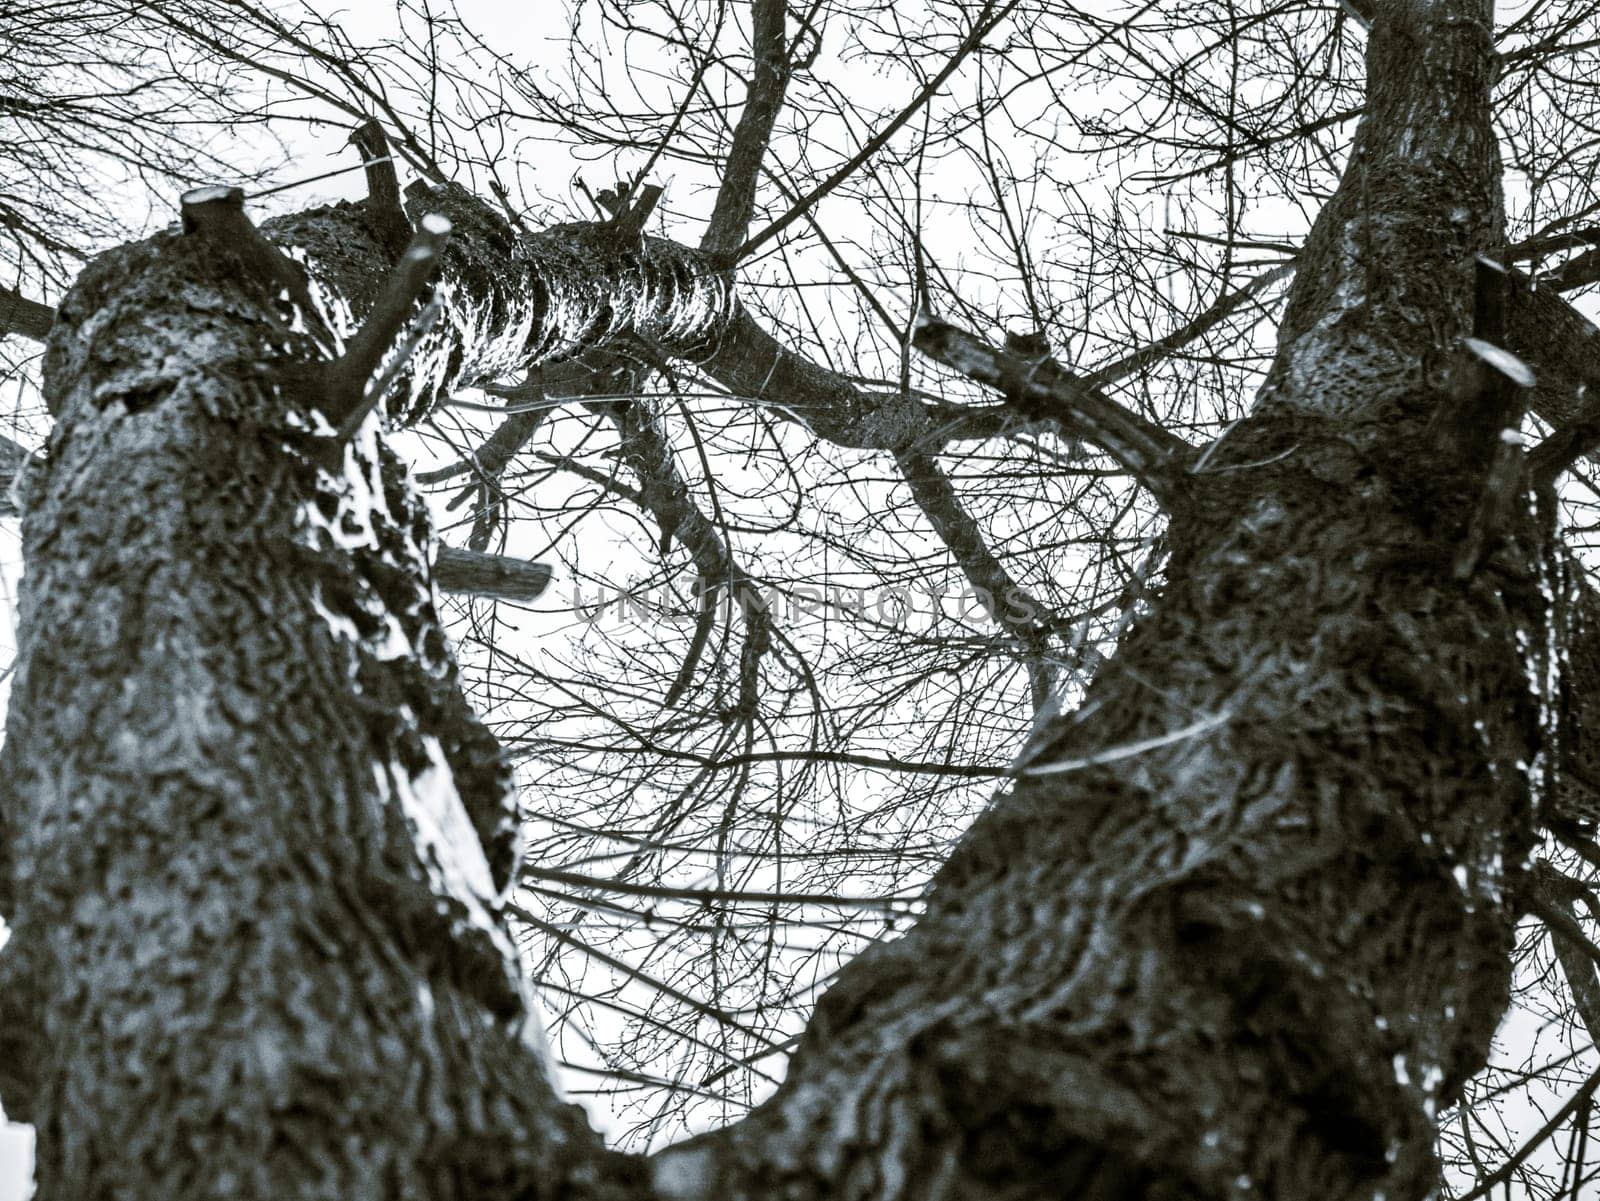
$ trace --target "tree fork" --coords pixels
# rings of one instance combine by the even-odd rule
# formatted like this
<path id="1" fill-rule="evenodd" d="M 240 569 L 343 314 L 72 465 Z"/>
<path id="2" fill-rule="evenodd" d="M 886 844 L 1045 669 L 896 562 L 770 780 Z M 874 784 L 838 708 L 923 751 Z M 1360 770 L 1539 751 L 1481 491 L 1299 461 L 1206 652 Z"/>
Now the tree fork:
<path id="1" fill-rule="evenodd" d="M 1516 504 L 1462 576 L 1458 550 L 1504 455 L 1457 454 L 1440 470 L 1429 418 L 1459 398 L 1447 387 L 1475 313 L 1472 256 L 1502 244 L 1498 169 L 1488 107 L 1490 29 L 1480 0 L 1398 0 L 1377 10 L 1369 52 L 1369 105 L 1345 179 L 1308 240 L 1259 408 L 1194 463 L 1172 515 L 1167 583 L 1072 714 L 1043 732 L 1022 779 L 981 816 L 936 879 L 926 915 L 909 935 L 852 961 L 822 1001 L 777 1095 L 745 1122 L 662 1155 L 657 1180 L 676 1195 L 831 1197 L 872 1181 L 874 1197 L 1058 1195 L 1064 1169 L 1104 1197 L 1419 1199 L 1437 1187 L 1434 1116 L 1481 1065 L 1509 994 L 1509 957 L 1540 800 L 1552 794 L 1560 704 L 1547 691 L 1574 600 L 1540 520 Z M 938 353 L 951 330 L 938 326 L 922 348 Z"/>
<path id="2" fill-rule="evenodd" d="M 1525 512 L 1461 579 L 1454 552 L 1483 473 L 1421 471 L 1425 418 L 1443 399 L 1425 368 L 1465 332 L 1467 293 L 1439 267 L 1492 243 L 1498 201 L 1454 230 L 1402 211 L 1408 190 L 1386 187 L 1380 222 L 1338 200 L 1311 248 L 1352 282 L 1373 234 L 1395 238 L 1428 295 L 1364 297 L 1369 326 L 1303 270 L 1268 401 L 1192 467 L 1173 517 L 1167 583 L 1074 713 L 1044 731 L 1027 775 L 979 820 L 941 873 L 916 928 L 852 962 L 820 1004 L 779 1094 L 743 1122 L 656 1158 L 654 1187 L 668 1197 L 1055 1196 L 1068 1186 L 1117 1197 L 1417 1199 L 1434 1187 L 1433 1113 L 1481 1063 L 1506 993 L 1510 939 L 1551 741 L 1551 629 L 1563 598 L 1541 530 Z M 60 421 L 29 505 L 24 638 L 0 785 L 17 901 L 0 1040 L 38 1031 L 18 1072 L 24 1112 L 38 1118 L 45 1188 L 76 1199 L 134 1187 L 152 1196 L 600 1196 L 640 1189 L 637 1164 L 605 1156 L 542 1080 L 496 932 L 494 885 L 504 882 L 504 764 L 459 697 L 422 579 L 423 518 L 369 424 L 330 473 L 305 452 L 325 352 L 288 304 L 214 238 L 159 239 L 100 259 L 61 309 L 46 380 Z M 583 230 L 523 240 L 449 189 L 430 193 L 460 230 L 444 265 L 451 298 L 433 353 L 420 353 L 407 414 L 424 412 L 442 386 L 584 349 L 629 326 L 676 354 L 702 353 L 732 302 L 673 272 L 689 261 L 659 246 L 599 248 Z M 1437 119 L 1437 97 L 1403 50 L 1459 82 L 1481 57 L 1464 4 L 1395 0 L 1374 27 L 1374 99 L 1358 171 L 1379 170 L 1397 118 Z M 307 255 L 341 333 L 356 320 L 337 310 L 390 264 L 344 215 L 276 228 Z M 1492 168 L 1469 136 L 1473 169 Z M 1407 309 L 1438 313 L 1420 330 Z"/>

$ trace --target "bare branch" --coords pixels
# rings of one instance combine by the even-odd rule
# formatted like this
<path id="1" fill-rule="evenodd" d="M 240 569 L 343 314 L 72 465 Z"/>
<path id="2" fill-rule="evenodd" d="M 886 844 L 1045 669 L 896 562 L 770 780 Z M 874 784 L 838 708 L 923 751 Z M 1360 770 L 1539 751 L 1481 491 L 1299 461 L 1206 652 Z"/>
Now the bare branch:
<path id="1" fill-rule="evenodd" d="M 1538 379 L 1529 401 L 1533 411 L 1557 428 L 1530 455 L 1530 469 L 1536 480 L 1552 480 L 1577 459 L 1600 448 L 1600 330 L 1554 291 L 1514 271 L 1509 292 L 1508 347 L 1533 367 Z"/>
<path id="2" fill-rule="evenodd" d="M 725 902 L 759 905 L 783 904 L 794 905 L 810 904 L 854 908 L 909 910 L 917 903 L 918 897 L 853 897 L 834 894 L 809 894 L 801 892 L 766 892 L 732 889 L 653 886 L 534 866 L 524 866 L 522 876 L 529 881 L 560 884 L 575 888 L 596 889 L 622 895 L 669 899 L 686 899 L 704 903 Z"/>
<path id="3" fill-rule="evenodd" d="M 723 532 L 701 511 L 678 467 L 667 439 L 651 413 L 639 403 L 603 402 L 591 406 L 615 421 L 622 436 L 621 455 L 639 482 L 641 502 L 656 517 L 665 544 L 674 539 L 688 551 L 699 575 L 698 588 L 701 611 L 684 660 L 662 703 L 670 708 L 686 695 L 716 616 L 715 596 L 724 589 L 737 603 L 745 624 L 745 643 L 741 658 L 735 714 L 745 721 L 755 714 L 759 701 L 759 667 L 772 639 L 771 621 L 754 582 L 736 560 Z"/>
<path id="4" fill-rule="evenodd" d="M 15 334 L 39 342 L 45 341 L 56 313 L 51 307 L 29 299 L 12 289 L 0 287 L 0 336 Z"/>
<path id="5" fill-rule="evenodd" d="M 1600 281 L 1600 245 L 1569 259 L 1556 268 L 1541 274 L 1540 280 L 1542 284 L 1558 292 L 1568 292 Z"/>
<path id="6" fill-rule="evenodd" d="M 407 246 L 413 231 L 403 205 L 391 147 L 381 124 L 375 119 L 368 119 L 353 130 L 349 140 L 361 153 L 368 191 L 366 205 L 381 229 L 390 252 L 398 252 Z"/>
<path id="7" fill-rule="evenodd" d="M 737 126 L 734 131 L 714 209 L 699 246 L 710 253 L 733 253 L 746 236 L 753 213 L 760 170 L 791 74 L 785 36 L 785 0 L 751 0 L 753 73 Z"/>
<path id="8" fill-rule="evenodd" d="M 495 597 L 506 600 L 525 601 L 536 599 L 545 591 L 552 577 L 552 568 L 547 564 L 439 545 L 434 558 L 434 583 L 443 591 Z"/>
<path id="9" fill-rule="evenodd" d="M 358 332 L 347 343 L 344 355 L 329 367 L 326 401 L 328 418 L 340 423 L 339 437 L 349 438 L 368 412 L 380 401 L 394 373 L 393 369 L 380 381 L 372 377 L 405 325 L 423 320 L 416 315 L 417 304 L 437 268 L 452 227 L 448 219 L 435 213 L 422 217 L 412 241 L 387 279 Z M 402 350 L 393 366 L 402 366 L 410 351 Z M 416 339 L 409 339 L 408 346 L 414 350 Z"/>
<path id="10" fill-rule="evenodd" d="M 1057 421 L 1066 432 L 1097 444 L 1140 478 L 1163 500 L 1172 500 L 1192 450 L 1183 440 L 1117 404 L 1050 359 L 1027 359 L 1014 351 L 998 349 L 967 332 L 941 321 L 924 321 L 913 334 L 913 343 L 919 351 L 972 379 L 1004 391 L 1008 402 L 1028 418 L 1047 418 Z"/>
<path id="11" fill-rule="evenodd" d="M 1262 273 L 1238 289 L 1220 298 L 1199 315 L 1170 333 L 1086 377 L 1083 385 L 1094 390 L 1108 387 L 1135 374 L 1202 336 L 1274 285 L 1292 276 L 1295 266 L 1292 261 Z"/>
<path id="12" fill-rule="evenodd" d="M 881 129 L 850 159 L 825 180 L 803 196 L 782 216 L 757 235 L 749 239 L 732 254 L 734 262 L 743 260 L 810 210 L 825 196 L 848 178 L 883 147 L 893 135 L 933 97 L 961 64 L 980 44 L 983 38 L 997 26 L 1015 6 L 1017 0 L 1007 0 L 996 12 L 993 0 L 987 0 L 971 32 L 937 74 L 931 78 L 904 109 Z"/>
<path id="13" fill-rule="evenodd" d="M 1047 682 L 1041 661 L 1048 646 L 1048 623 L 1032 619 L 1048 612 L 1001 564 L 987 545 L 980 528 L 963 506 L 952 484 L 932 455 L 916 451 L 900 451 L 895 454 L 896 462 L 920 508 L 997 625 L 1010 632 L 1029 664 L 1036 705 L 1042 704 Z"/>
<path id="14" fill-rule="evenodd" d="M 1339 0 L 1340 8 L 1364 30 L 1370 30 L 1375 10 L 1374 0 Z"/>

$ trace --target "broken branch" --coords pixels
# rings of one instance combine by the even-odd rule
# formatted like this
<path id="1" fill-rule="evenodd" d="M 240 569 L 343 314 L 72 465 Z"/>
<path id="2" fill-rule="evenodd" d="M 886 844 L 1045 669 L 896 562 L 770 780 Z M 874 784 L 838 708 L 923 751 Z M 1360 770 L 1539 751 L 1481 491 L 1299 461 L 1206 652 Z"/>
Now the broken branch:
<path id="1" fill-rule="evenodd" d="M 23 447 L 6 437 L 0 435 L 0 517 L 15 517 L 20 515 L 20 506 L 14 496 L 14 490 L 27 464 L 34 456 Z"/>
<path id="2" fill-rule="evenodd" d="M 348 342 L 344 355 L 329 367 L 326 401 L 328 416 L 339 421 L 341 436 L 346 438 L 381 398 L 386 388 L 420 340 L 421 332 L 414 330 L 384 376 L 375 382 L 372 378 L 384 355 L 411 317 L 438 264 L 451 229 L 450 221 L 438 213 L 423 216 L 418 229 L 358 332 Z M 425 312 L 417 326 L 428 320 Z"/>
<path id="3" fill-rule="evenodd" d="M 1030 359 L 1012 350 L 997 349 L 972 334 L 939 320 L 920 320 L 911 341 L 924 354 L 974 380 L 999 389 L 1025 418 L 1054 420 L 1068 433 L 1096 444 L 1141 478 L 1165 504 L 1174 498 L 1192 448 L 1176 435 L 1120 406 L 1047 357 Z"/>
<path id="4" fill-rule="evenodd" d="M 612 216 L 606 227 L 613 235 L 623 238 L 641 238 L 646 223 L 663 193 L 664 189 L 657 185 L 645 185 L 631 198 L 625 184 L 619 183 L 615 189 L 602 190 L 598 198 L 599 202 Z"/>
<path id="5" fill-rule="evenodd" d="M 35 341 L 44 341 L 54 320 L 55 312 L 52 307 L 31 300 L 12 289 L 0 287 L 0 336 L 13 333 Z"/>
<path id="6" fill-rule="evenodd" d="M 525 601 L 536 599 L 546 590 L 554 572 L 548 564 L 440 545 L 434 559 L 434 581 L 439 590 L 493 597 L 506 600 Z"/>

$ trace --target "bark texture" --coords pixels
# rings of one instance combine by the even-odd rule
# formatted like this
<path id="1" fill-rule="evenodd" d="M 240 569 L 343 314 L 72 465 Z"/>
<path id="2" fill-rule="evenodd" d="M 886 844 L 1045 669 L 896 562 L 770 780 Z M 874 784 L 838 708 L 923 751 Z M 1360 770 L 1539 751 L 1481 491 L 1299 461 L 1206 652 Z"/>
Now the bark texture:
<path id="1" fill-rule="evenodd" d="M 454 548 L 441 548 L 435 557 L 434 576 L 436 587 L 446 591 L 460 591 L 521 601 L 532 601 L 544 592 L 553 573 L 549 565 Z"/>
<path id="2" fill-rule="evenodd" d="M 12 332 L 36 340 L 43 340 L 48 334 L 54 315 L 53 310 L 48 306 L 29 299 L 13 289 L 0 287 L 0 337 Z"/>
<path id="3" fill-rule="evenodd" d="M 1475 254 L 1502 250 L 1504 235 L 1498 144 L 1491 122 L 1490 91 L 1494 76 L 1492 0 L 1389 0 L 1381 6 L 1369 37 L 1367 107 L 1337 193 L 1321 211 L 1306 242 L 1279 332 L 1277 357 L 1262 392 L 1262 402 L 1314 410 L 1351 421 L 1383 421 L 1397 401 L 1428 394 L 1420 385 L 1445 386 L 1457 370 L 1454 354 L 1460 336 L 1472 333 Z"/>
<path id="4" fill-rule="evenodd" d="M 1434 1115 L 1481 1064 L 1507 997 L 1511 932 L 1563 705 L 1554 694 L 1571 590 L 1513 467 L 1504 497 L 1498 425 L 1462 432 L 1486 390 L 1457 352 L 1473 311 L 1471 255 L 1500 241 L 1498 181 L 1487 108 L 1489 19 L 1481 0 L 1395 0 L 1378 12 L 1371 45 L 1372 103 L 1347 180 L 1312 234 L 1259 410 L 1194 460 L 1174 497 L 1167 582 L 1074 714 L 1054 720 L 937 878 L 922 922 L 852 962 L 821 1002 L 779 1093 L 744 1122 L 659 1156 L 650 1168 L 606 1153 L 546 1079 L 500 912 L 513 867 L 507 774 L 497 746 L 463 704 L 427 585 L 425 517 L 372 421 L 347 445 L 319 417 L 327 369 L 388 267 L 397 239 L 360 206 L 301 215 L 267 230 L 310 275 L 257 238 L 162 237 L 99 259 L 60 308 L 47 360 L 47 392 L 58 423 L 44 464 L 27 472 L 22 644 L 0 776 L 0 870 L 14 936 L 0 963 L 0 1085 L 10 1111 L 37 1124 L 42 1199 L 521 1198 L 655 1195 L 671 1199 L 1294 1198 L 1420 1200 L 1435 1186 Z M 420 417 L 441 392 L 635 336 L 791 413 L 834 441 L 916 454 L 932 415 L 908 397 L 868 395 L 779 346 L 738 308 L 717 263 L 675 246 L 580 226 L 522 239 L 457 189 L 412 198 L 456 224 L 438 293 L 445 315 L 417 353 L 395 412 Z M 681 539 L 695 534 L 645 414 L 618 412 L 651 509 Z M 702 574 L 735 582 L 723 545 L 692 543 Z"/>
<path id="5" fill-rule="evenodd" d="M 1476 312 L 1473 258 L 1502 240 L 1498 164 L 1489 115 L 1491 16 L 1482 0 L 1395 0 L 1378 11 L 1369 49 L 1369 106 L 1346 177 L 1309 238 L 1257 412 L 1197 458 L 1173 493 L 1168 581 L 1074 712 L 1033 744 L 1015 786 L 979 819 L 936 880 L 926 916 L 909 935 L 854 960 L 822 1001 L 779 1093 L 745 1122 L 661 1156 L 657 1186 L 675 1196 L 834 1198 L 1424 1198 L 1437 1186 L 1434 1117 L 1483 1061 L 1508 996 L 1511 939 L 1537 816 L 1556 755 L 1558 636 L 1573 609 L 1572 590 L 1500 431 L 1516 403 L 1461 352 Z"/>
<path id="6" fill-rule="evenodd" d="M 427 518 L 371 417 L 352 441 L 333 438 L 319 408 L 328 365 L 390 259 L 381 234 L 358 206 L 305 215 L 270 229 L 312 267 L 309 280 L 257 236 L 166 235 L 98 259 L 62 305 L 46 358 L 46 391 L 57 419 L 45 461 L 28 472 L 20 651 L 0 774 L 0 840 L 11 940 L 0 962 L 0 1085 L 12 1115 L 37 1125 L 40 1198 L 473 1198 L 615 1195 L 638 1176 L 630 1162 L 604 1153 L 579 1112 L 555 1099 L 501 909 L 512 874 L 516 828 L 508 771 L 497 744 L 466 706 L 430 595 Z M 677 254 L 579 229 L 516 242 L 447 190 L 424 199 L 462 229 L 440 284 L 447 319 L 413 367 L 404 411 L 418 414 L 441 388 L 633 332 L 693 350 L 725 315 L 726 283 L 700 278 Z"/>
<path id="7" fill-rule="evenodd" d="M 12 517 L 20 515 L 11 492 L 32 456 L 26 449 L 7 438 L 0 437 L 0 517 Z"/>
<path id="8" fill-rule="evenodd" d="M 658 1180 L 686 1196 L 884 1197 L 1122 1197 L 1423 1198 L 1435 1184 L 1433 1115 L 1482 1061 L 1507 998 L 1515 896 L 1531 841 L 1546 701 L 1545 627 L 1553 591 L 1531 524 L 1468 584 L 1451 577 L 1468 479 L 1443 477 L 1432 491 L 1417 491 L 1404 453 L 1374 459 L 1325 418 L 1260 416 L 1236 428 L 1197 479 L 1197 505 L 1174 519 L 1169 584 L 1073 715 L 1018 768 L 1023 778 L 979 820 L 935 883 L 928 914 L 908 936 L 854 960 L 824 998 L 778 1096 L 744 1124 L 664 1157 Z"/>

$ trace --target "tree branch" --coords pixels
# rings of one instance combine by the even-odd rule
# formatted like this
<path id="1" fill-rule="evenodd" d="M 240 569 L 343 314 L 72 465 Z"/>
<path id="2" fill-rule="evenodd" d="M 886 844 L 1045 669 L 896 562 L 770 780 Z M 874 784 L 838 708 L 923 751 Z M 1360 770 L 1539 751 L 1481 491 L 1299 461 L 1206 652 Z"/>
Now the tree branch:
<path id="1" fill-rule="evenodd" d="M 1547 862 L 1542 860 L 1536 864 L 1532 875 L 1533 895 L 1530 899 L 1530 910 L 1545 922 L 1557 956 L 1572 993 L 1575 1008 L 1592 1042 L 1600 1043 L 1600 982 L 1596 969 L 1600 962 L 1600 950 L 1572 914 L 1570 906 L 1585 891 L 1581 884 L 1563 875 Z"/>
<path id="2" fill-rule="evenodd" d="M 1043 661 L 1048 649 L 1048 610 L 1010 575 L 988 547 L 979 527 L 963 506 L 951 482 L 932 455 L 917 451 L 896 451 L 895 460 L 917 504 L 996 624 L 1011 634 L 1028 663 L 1036 707 L 1043 703 L 1048 683 Z"/>
<path id="3" fill-rule="evenodd" d="M 1554 290 L 1514 270 L 1509 291 L 1507 347 L 1532 366 L 1538 380 L 1530 395 L 1530 408 L 1556 429 L 1532 454 L 1529 466 L 1536 478 L 1551 479 L 1583 455 L 1592 453 L 1600 443 L 1600 330 Z"/>
<path id="4" fill-rule="evenodd" d="M 864 145 L 860 151 L 825 180 L 803 196 L 781 217 L 737 249 L 732 256 L 735 262 L 743 260 L 807 212 L 869 159 L 932 98 L 961 64 L 979 45 L 984 37 L 1002 21 L 1016 4 L 1016 0 L 1007 0 L 996 12 L 993 0 L 987 0 L 971 32 L 937 74 L 927 82 L 907 106 Z"/>
<path id="5" fill-rule="evenodd" d="M 404 210 L 393 154 L 386 134 L 380 122 L 369 118 L 354 129 L 348 141 L 361 154 L 368 194 L 364 204 L 379 226 L 387 248 L 394 253 L 400 253 L 407 245 L 413 233 L 410 221 Z"/>
<path id="6" fill-rule="evenodd" d="M 1008 402 L 1026 417 L 1054 419 L 1067 433 L 1093 442 L 1143 480 L 1164 503 L 1174 500 L 1193 448 L 1162 427 L 1127 410 L 1048 358 L 1029 359 L 1012 350 L 996 349 L 970 333 L 940 321 L 924 321 L 913 335 L 913 345 L 921 352 L 972 379 L 1004 391 Z"/>
<path id="7" fill-rule="evenodd" d="M 662 532 L 664 546 L 673 539 L 687 550 L 698 572 L 701 609 L 685 658 L 663 701 L 664 707 L 673 707 L 688 691 L 716 618 L 716 594 L 725 589 L 737 603 L 745 625 L 744 647 L 740 659 L 735 716 L 749 721 L 759 705 L 759 667 L 772 639 L 772 624 L 755 583 L 735 559 L 724 535 L 694 502 L 688 484 L 679 470 L 669 443 L 648 408 L 636 402 L 600 402 L 590 406 L 614 420 L 622 437 L 621 455 L 639 482 L 641 503 L 654 515 Z"/>
<path id="8" fill-rule="evenodd" d="M 747 232 L 753 213 L 760 170 L 791 74 L 785 35 L 785 0 L 752 0 L 752 76 L 741 114 L 733 136 L 712 216 L 700 243 L 702 251 L 732 255 Z"/>
<path id="9" fill-rule="evenodd" d="M 1118 383 L 1200 337 L 1275 284 L 1293 275 L 1295 264 L 1291 261 L 1262 273 L 1234 291 L 1220 298 L 1199 315 L 1170 333 L 1148 344 L 1084 378 L 1084 386 L 1091 389 L 1102 389 Z"/>
<path id="10" fill-rule="evenodd" d="M 530 601 L 542 595 L 552 578 L 552 568 L 547 564 L 441 545 L 435 551 L 433 574 L 436 586 L 444 591 L 494 597 L 507 600 Z"/>
<path id="11" fill-rule="evenodd" d="M 1600 281 L 1600 247 L 1594 247 L 1567 260 L 1558 267 L 1540 275 L 1541 283 L 1558 292 L 1570 291 Z"/>
<path id="12" fill-rule="evenodd" d="M 907 445 L 934 434 L 937 425 L 924 405 L 898 392 L 867 392 L 850 380 L 777 342 L 742 305 L 735 313 L 713 353 L 698 366 L 738 397 L 762 404 L 834 445 L 853 449 L 886 450 Z"/>
<path id="13" fill-rule="evenodd" d="M 12 497 L 12 489 L 24 466 L 34 456 L 23 447 L 0 434 L 0 517 L 15 517 L 21 514 Z"/>
<path id="14" fill-rule="evenodd" d="M 422 321 L 417 315 L 418 303 L 437 268 L 451 229 L 450 221 L 433 213 L 422 216 L 414 236 L 384 283 L 377 298 L 354 336 L 347 341 L 344 354 L 328 369 L 325 410 L 330 418 L 341 422 L 339 433 L 344 439 L 351 436 L 368 411 L 382 400 L 391 372 L 375 379 L 378 366 L 391 351 L 405 326 Z M 402 367 L 409 351 L 403 346 L 394 367 Z"/>
<path id="15" fill-rule="evenodd" d="M 13 333 L 32 340 L 42 342 L 47 336 L 55 316 L 55 310 L 49 306 L 29 299 L 12 289 L 0 287 L 0 336 Z"/>

